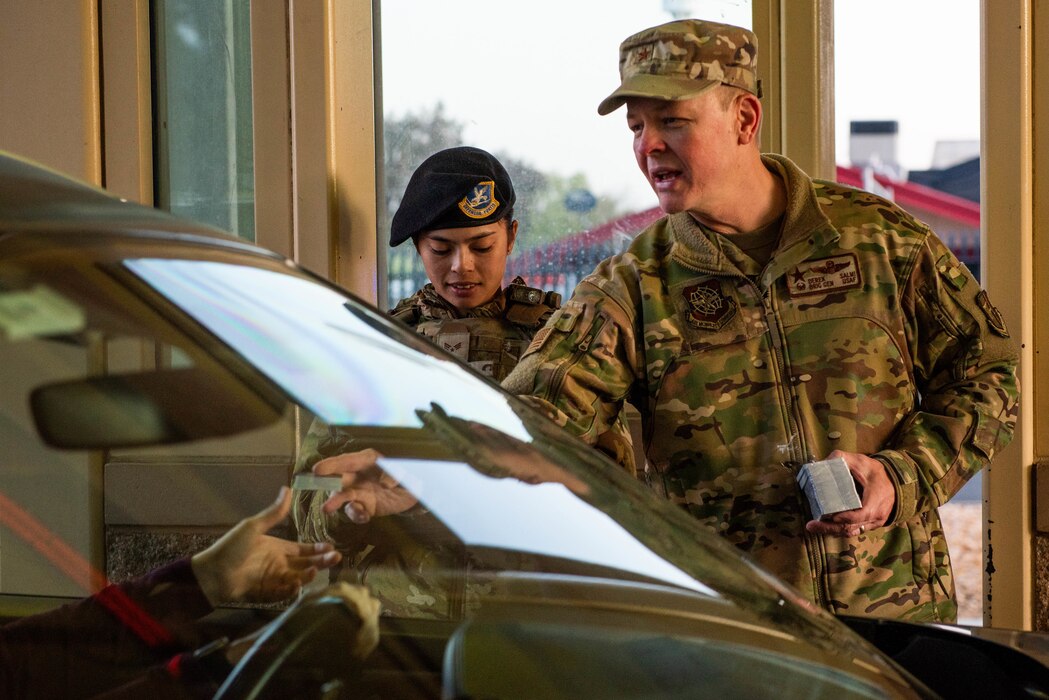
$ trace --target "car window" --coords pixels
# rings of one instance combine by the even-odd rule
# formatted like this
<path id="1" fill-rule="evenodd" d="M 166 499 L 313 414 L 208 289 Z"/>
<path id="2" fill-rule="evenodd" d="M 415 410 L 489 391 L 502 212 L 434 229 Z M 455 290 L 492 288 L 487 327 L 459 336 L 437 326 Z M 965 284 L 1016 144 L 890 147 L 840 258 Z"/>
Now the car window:
<path id="1" fill-rule="evenodd" d="M 511 434 L 525 436 L 519 420 L 496 393 L 483 389 L 483 381 L 454 362 L 428 357 L 429 348 L 417 342 L 408 347 L 377 328 L 374 313 L 348 303 L 343 295 L 308 280 L 271 271 L 213 262 L 166 260 L 127 260 L 127 267 L 222 339 L 318 416 L 332 424 L 403 427 L 420 426 L 415 410 L 428 405 L 430 397 L 442 397 L 442 403 L 457 415 L 484 420 Z M 305 365 L 313 371 L 302 372 Z"/>
<path id="2" fill-rule="evenodd" d="M 237 439 L 243 433 L 261 430 L 280 420 L 281 407 L 266 403 L 234 373 L 101 268 L 70 256 L 49 255 L 31 265 L 0 260 L 0 365 L 5 375 L 0 385 L 0 423 L 5 451 L 0 477 L 0 489 L 7 500 L 0 516 L 6 536 L 0 536 L 0 592 L 41 596 L 79 596 L 95 590 L 108 573 L 99 555 L 101 549 L 98 505 L 120 510 L 121 504 L 115 491 L 105 503 L 102 488 L 108 459 L 100 450 L 106 447 L 157 449 L 158 445 Z M 12 513 L 24 513 L 29 520 L 11 520 Z"/>
<path id="3" fill-rule="evenodd" d="M 842 697 L 843 687 L 864 695 L 885 663 L 875 659 L 858 671 L 852 659 L 869 653 L 846 629 L 761 570 L 600 454 L 562 431 L 547 417 L 355 298 L 279 259 L 203 245 L 150 241 L 0 257 L 0 416 L 6 453 L 0 472 L 0 590 L 1 614 L 16 617 L 10 596 L 25 596 L 35 607 L 80 597 L 199 550 L 286 484 L 295 484 L 295 519 L 273 531 L 284 538 L 333 542 L 344 555 L 329 579 L 364 586 L 382 605 L 381 643 L 360 689 L 388 695 L 390 679 L 421 679 L 434 696 L 461 682 L 469 688 L 488 666 L 455 667 L 451 660 L 491 638 L 489 625 L 528 653 L 543 654 L 600 631 L 600 656 L 579 660 L 579 668 L 595 674 L 626 645 L 702 657 L 708 666 L 720 658 L 765 680 L 794 667 L 785 697 Z M 354 463 L 355 499 L 333 510 L 324 507 L 344 483 L 313 480 L 324 460 Z M 563 617 L 586 609 L 614 615 L 572 633 Z M 767 652 L 803 642 L 807 661 L 780 662 Z M 732 671 L 709 687 L 724 690 L 743 677 Z M 680 645 L 666 630 L 683 622 Z M 483 684 L 476 694 L 500 695 Z"/>

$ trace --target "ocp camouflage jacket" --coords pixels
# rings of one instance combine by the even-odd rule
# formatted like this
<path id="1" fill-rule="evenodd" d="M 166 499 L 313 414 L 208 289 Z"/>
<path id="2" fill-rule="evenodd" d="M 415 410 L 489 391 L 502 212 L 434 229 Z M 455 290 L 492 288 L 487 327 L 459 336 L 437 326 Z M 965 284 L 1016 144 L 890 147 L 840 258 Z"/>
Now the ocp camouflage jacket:
<path id="1" fill-rule="evenodd" d="M 588 442 L 608 427 L 628 399 L 641 411 L 649 483 L 813 600 L 836 613 L 953 621 L 957 610 L 950 560 L 936 507 L 946 502 L 1010 440 L 1017 414 L 1016 350 L 998 313 L 970 273 L 925 225 L 881 197 L 833 183 L 812 180 L 783 156 L 763 156 L 766 167 L 783 178 L 789 195 L 779 247 L 764 270 L 724 237 L 701 227 L 686 213 L 667 216 L 646 229 L 624 253 L 603 262 L 541 330 L 504 386 L 531 399 Z M 798 464 L 823 457 L 835 449 L 871 455 L 884 463 L 896 489 L 896 506 L 888 524 L 852 538 L 810 534 L 803 527 L 812 516 L 795 480 Z"/>
<path id="2" fill-rule="evenodd" d="M 392 317 L 414 328 L 417 332 L 495 381 L 500 381 L 507 376 L 534 335 L 560 303 L 560 295 L 525 286 L 522 277 L 518 277 L 487 303 L 463 313 L 439 295 L 430 282 L 411 296 L 402 300 L 389 312 Z"/>
<path id="3" fill-rule="evenodd" d="M 345 558 L 329 571 L 330 579 L 368 585 L 373 594 L 381 599 L 385 613 L 400 617 L 451 619 L 460 618 L 465 610 L 476 607 L 479 585 L 448 580 L 448 571 L 463 571 L 466 565 L 454 561 L 462 555 L 459 547 L 424 546 L 399 532 L 419 526 L 431 517 L 424 510 L 377 519 L 367 526 L 353 524 L 341 509 L 327 515 L 321 509 L 329 494 L 323 491 L 302 491 L 294 503 L 293 517 L 300 542 L 332 542 Z M 560 295 L 526 286 L 519 276 L 489 302 L 463 312 L 441 297 L 430 283 L 400 302 L 388 314 L 491 379 L 498 381 L 508 374 L 533 336 L 560 303 Z M 352 437 L 349 431 L 314 419 L 301 447 L 293 473 L 308 473 L 322 459 L 375 446 Z"/>

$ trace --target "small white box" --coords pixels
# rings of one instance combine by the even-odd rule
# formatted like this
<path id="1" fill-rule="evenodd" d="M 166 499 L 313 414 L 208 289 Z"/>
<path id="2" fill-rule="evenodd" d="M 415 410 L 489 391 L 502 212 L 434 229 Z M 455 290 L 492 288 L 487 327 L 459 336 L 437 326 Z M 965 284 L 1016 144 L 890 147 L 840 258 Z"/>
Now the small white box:
<path id="1" fill-rule="evenodd" d="M 861 502 L 853 478 L 844 460 L 839 458 L 806 463 L 800 469 L 796 478 L 800 487 L 807 497 L 814 519 L 820 519 L 825 515 L 860 508 Z"/>

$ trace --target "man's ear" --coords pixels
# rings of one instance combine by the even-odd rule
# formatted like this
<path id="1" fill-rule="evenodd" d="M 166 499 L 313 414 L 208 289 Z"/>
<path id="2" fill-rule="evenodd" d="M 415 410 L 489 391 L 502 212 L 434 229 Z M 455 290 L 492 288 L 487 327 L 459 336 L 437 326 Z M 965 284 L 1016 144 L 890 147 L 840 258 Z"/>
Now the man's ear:
<path id="1" fill-rule="evenodd" d="M 739 145 L 746 145 L 757 139 L 762 115 L 761 101 L 753 94 L 743 91 L 737 101 L 737 122 L 739 126 Z"/>

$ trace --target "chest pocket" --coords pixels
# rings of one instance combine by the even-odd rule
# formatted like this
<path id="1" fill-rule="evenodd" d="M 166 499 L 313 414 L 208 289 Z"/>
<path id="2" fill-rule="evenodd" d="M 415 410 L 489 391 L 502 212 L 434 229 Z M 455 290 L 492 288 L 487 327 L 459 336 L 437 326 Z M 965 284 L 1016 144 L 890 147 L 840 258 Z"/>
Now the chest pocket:
<path id="1" fill-rule="evenodd" d="M 418 327 L 423 334 L 429 336 L 432 342 L 468 364 L 483 375 L 499 381 L 506 377 L 516 364 L 527 342 L 527 336 L 515 328 L 492 318 L 470 318 L 444 322 L 433 329 Z"/>
<path id="2" fill-rule="evenodd" d="M 673 285 L 669 290 L 669 299 L 673 305 L 683 341 L 681 349 L 682 354 L 698 353 L 711 348 L 733 344 L 764 333 L 767 329 L 757 286 L 747 284 L 738 285 L 718 277 L 704 276 L 690 279 Z"/>

